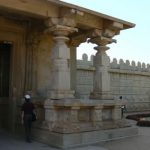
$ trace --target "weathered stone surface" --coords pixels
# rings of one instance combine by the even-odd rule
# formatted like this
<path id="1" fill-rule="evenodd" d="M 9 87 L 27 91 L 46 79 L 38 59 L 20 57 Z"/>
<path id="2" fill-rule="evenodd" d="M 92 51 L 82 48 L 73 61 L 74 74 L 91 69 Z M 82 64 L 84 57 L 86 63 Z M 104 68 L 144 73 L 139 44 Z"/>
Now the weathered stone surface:
<path id="1" fill-rule="evenodd" d="M 125 137 L 129 137 L 138 134 L 137 129 L 136 127 L 131 127 L 133 128 L 128 127 L 126 128 L 114 129 L 106 130 L 94 131 L 90 132 L 86 132 L 70 134 L 61 134 L 57 133 L 49 132 L 46 130 L 44 130 L 34 129 L 34 136 L 37 140 L 54 146 L 62 148 L 68 148 L 72 147 L 81 146 L 82 144 L 82 146 L 96 143 L 110 140 L 115 139 L 119 139 Z"/>
<path id="2" fill-rule="evenodd" d="M 8 103 L 6 105 L 9 113 L 8 118 L 9 122 L 8 126 L 14 134 L 20 124 L 20 107 L 22 102 L 22 98 L 25 93 L 29 93 L 31 96 L 35 104 L 39 118 L 34 127 L 36 138 L 44 142 L 63 148 L 87 144 L 109 139 L 116 138 L 119 136 L 135 134 L 137 133 L 135 132 L 128 133 L 129 130 L 134 131 L 130 128 L 125 128 L 129 126 L 129 124 L 120 119 L 120 109 L 121 103 L 112 98 L 111 89 L 110 67 L 109 58 L 106 53 L 107 45 L 117 41 L 113 37 L 121 32 L 119 31 L 121 30 L 134 27 L 134 24 L 122 20 L 98 13 L 76 6 L 58 1 L 50 0 L 46 1 L 42 0 L 12 0 L 5 1 L 0 1 L 0 43 L 3 47 L 7 43 L 11 44 L 10 55 L 10 69 L 10 78 L 8 79 L 9 85 L 9 94 L 7 98 Z M 71 75 L 76 72 L 75 62 L 69 59 L 76 59 L 74 55 L 70 56 L 72 49 L 88 39 L 88 42 L 97 44 L 97 53 L 94 59 L 95 61 L 94 66 L 88 67 L 89 71 L 85 74 L 89 77 L 85 79 L 85 75 L 81 70 L 82 80 L 88 80 L 86 90 L 81 88 L 83 92 L 84 99 L 76 99 L 75 97 L 76 85 L 71 85 L 73 78 Z M 88 89 L 93 87 L 93 98 L 91 101 L 86 97 Z M 138 63 L 137 69 L 143 71 L 147 70 L 145 64 Z M 128 60 L 124 65 L 123 61 L 120 67 L 123 71 L 127 70 L 129 66 Z M 89 69 L 96 70 L 94 77 L 94 86 L 92 85 L 91 78 L 93 75 Z M 3 119 L 3 117 L 0 117 L 0 126 Z M 124 91 L 124 87 L 120 87 L 120 91 Z M 87 59 L 85 54 L 84 60 L 86 63 Z M 120 83 L 124 83 L 124 76 Z M 85 66 L 83 62 L 81 68 Z M 74 70 L 70 69 L 74 65 Z M 3 109 L 1 114 L 5 114 Z M 123 129 L 127 129 L 124 133 Z M 3 106 L 1 103 L 0 108 Z"/>

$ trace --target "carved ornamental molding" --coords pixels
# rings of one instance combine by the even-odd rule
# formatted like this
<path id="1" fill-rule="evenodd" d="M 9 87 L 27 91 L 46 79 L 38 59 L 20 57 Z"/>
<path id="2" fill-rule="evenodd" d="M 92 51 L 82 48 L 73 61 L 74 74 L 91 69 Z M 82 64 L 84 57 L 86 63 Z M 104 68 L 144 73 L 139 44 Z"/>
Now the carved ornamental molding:
<path id="1" fill-rule="evenodd" d="M 108 44 L 114 43 L 118 42 L 114 39 L 113 38 L 114 36 L 119 34 L 121 29 L 123 29 L 123 24 L 117 22 L 114 22 L 105 24 L 104 25 L 103 29 L 99 30 L 101 29 L 94 29 L 90 36 L 89 40 L 87 41 L 95 44 L 97 44 L 99 46 L 106 46 Z"/>
<path id="2" fill-rule="evenodd" d="M 52 33 L 55 38 L 58 37 L 64 37 L 68 39 L 69 41 L 69 39 L 68 35 L 74 32 L 78 32 L 78 29 L 74 27 L 75 25 L 75 23 L 73 19 L 65 18 L 51 18 L 47 19 L 45 23 L 47 28 L 45 31 L 47 33 Z"/>

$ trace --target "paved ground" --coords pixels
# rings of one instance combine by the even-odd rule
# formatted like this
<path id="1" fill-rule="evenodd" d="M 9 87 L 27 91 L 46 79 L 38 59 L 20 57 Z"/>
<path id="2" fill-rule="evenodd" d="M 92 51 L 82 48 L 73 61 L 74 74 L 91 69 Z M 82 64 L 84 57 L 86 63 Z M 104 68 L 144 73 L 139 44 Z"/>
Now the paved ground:
<path id="1" fill-rule="evenodd" d="M 25 142 L 24 139 L 19 139 L 18 137 L 14 137 L 10 135 L 3 131 L 0 131 L 0 150 L 58 150 L 56 149 L 51 147 L 51 148 L 48 146 L 47 145 L 36 142 L 28 143 Z"/>
<path id="2" fill-rule="evenodd" d="M 99 144 L 96 144 L 88 146 L 75 148 L 69 149 L 72 150 L 149 150 L 150 148 L 150 127 L 139 127 L 139 136 L 122 139 L 115 141 L 111 141 Z M 44 144 L 38 143 L 39 142 L 26 143 L 23 139 L 15 138 L 11 136 L 5 132 L 4 131 L 0 131 L 0 150 L 59 150 L 59 149 L 48 146 Z"/>
<path id="3" fill-rule="evenodd" d="M 107 142 L 103 144 L 99 145 L 100 144 L 96 144 L 97 146 L 101 146 L 108 149 L 109 150 L 150 150 L 150 127 L 139 127 L 139 136 L 133 137 L 128 138 L 115 141 Z"/>
<path id="4" fill-rule="evenodd" d="M 23 138 L 13 137 L 15 136 L 10 135 L 4 131 L 0 131 L 0 150 L 61 150 L 53 147 L 47 146 L 49 145 L 44 144 L 34 141 L 31 143 L 29 143 L 25 142 Z M 85 147 L 81 147 L 68 149 L 71 150 L 107 150 L 105 149 L 100 146 L 87 146 Z"/>

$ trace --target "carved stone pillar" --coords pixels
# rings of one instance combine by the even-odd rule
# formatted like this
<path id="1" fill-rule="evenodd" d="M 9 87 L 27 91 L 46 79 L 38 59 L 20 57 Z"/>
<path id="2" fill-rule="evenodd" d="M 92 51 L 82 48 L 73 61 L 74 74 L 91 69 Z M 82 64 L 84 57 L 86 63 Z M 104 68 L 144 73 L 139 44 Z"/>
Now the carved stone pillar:
<path id="1" fill-rule="evenodd" d="M 94 84 L 93 91 L 94 89 L 93 95 L 90 95 L 94 98 L 99 99 L 112 99 L 111 93 L 110 90 L 110 75 L 108 71 L 110 62 L 109 63 L 109 58 L 106 53 L 105 51 L 109 49 L 108 47 L 104 46 L 97 46 L 95 49 L 97 50 L 96 57 L 95 55 L 94 62 L 95 69 L 94 80 Z"/>
<path id="2" fill-rule="evenodd" d="M 74 92 L 75 91 L 71 90 L 70 83 L 70 61 L 70 50 L 67 45 L 66 43 L 69 39 L 67 36 L 71 33 L 77 31 L 77 29 L 73 27 L 64 26 L 64 22 L 62 22 L 63 25 L 58 24 L 54 25 L 47 30 L 47 31 L 52 33 L 54 37 L 55 45 L 52 50 L 51 55 L 51 62 L 52 66 L 51 70 L 52 72 L 50 76 L 51 78 L 51 88 L 49 92 L 48 93 L 48 97 L 51 99 L 56 99 L 69 98 L 73 98 L 74 96 Z M 59 23 L 60 23 L 58 18 L 57 20 L 54 21 L 54 23 L 58 22 Z"/>
<path id="3" fill-rule="evenodd" d="M 110 65 L 109 58 L 106 53 L 106 49 L 107 50 L 110 48 L 105 45 L 107 45 L 117 41 L 111 38 L 119 33 L 120 29 L 123 28 L 122 24 L 114 22 L 112 22 L 112 23 L 108 25 L 106 24 L 102 30 L 95 29 L 92 33 L 90 38 L 89 41 L 90 42 L 99 45 L 94 49 L 98 51 L 97 52 L 94 61 L 95 70 L 94 79 L 93 91 L 91 94 L 91 98 L 94 99 L 113 99 L 110 89 L 110 78 L 109 69 Z"/>
<path id="4" fill-rule="evenodd" d="M 93 92 L 92 92 L 90 97 L 93 99 L 112 99 L 112 96 L 110 90 L 110 75 L 108 71 L 110 66 L 109 58 L 106 53 L 106 49 L 107 50 L 110 48 L 106 46 L 105 46 L 107 42 L 111 42 L 110 39 L 102 37 L 98 37 L 98 38 L 91 39 L 90 42 L 98 44 L 98 46 L 94 48 L 97 52 L 95 58 L 94 58 L 95 74 L 94 72 Z"/>

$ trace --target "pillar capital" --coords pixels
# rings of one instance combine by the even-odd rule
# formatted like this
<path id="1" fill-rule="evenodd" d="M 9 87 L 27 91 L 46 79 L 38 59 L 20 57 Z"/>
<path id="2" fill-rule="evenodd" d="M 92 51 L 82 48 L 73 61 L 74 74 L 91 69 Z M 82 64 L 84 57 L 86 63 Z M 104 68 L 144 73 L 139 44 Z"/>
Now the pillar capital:
<path id="1" fill-rule="evenodd" d="M 58 18 L 59 17 L 56 17 L 52 18 L 48 18 L 45 22 L 46 27 L 49 27 L 47 28 L 57 25 L 59 25 L 71 27 L 75 27 L 76 25 L 75 20 L 71 18 L 64 17 Z"/>
<path id="2" fill-rule="evenodd" d="M 105 28 L 101 29 L 95 29 L 90 32 L 89 38 L 88 42 L 90 42 L 99 46 L 94 49 L 99 51 L 102 50 L 108 50 L 108 48 L 103 48 L 107 45 L 112 43 L 116 43 L 117 42 L 114 38 L 113 40 L 114 35 L 118 34 L 120 30 L 118 29 L 116 24 L 112 24 L 110 25 L 109 23 L 109 26 L 107 25 L 103 27 Z M 98 47 L 101 46 L 103 47 Z"/>
<path id="3" fill-rule="evenodd" d="M 105 45 L 110 44 L 114 42 L 115 44 L 116 42 L 116 40 L 114 39 L 102 36 L 97 36 L 99 37 L 94 37 L 88 40 L 88 42 L 90 42 L 94 44 L 97 44 L 99 46 L 107 46 Z"/>
<path id="4" fill-rule="evenodd" d="M 47 27 L 45 31 L 47 33 L 51 33 L 55 36 L 67 36 L 71 33 L 76 32 L 78 32 L 78 30 L 79 29 L 75 28 L 75 24 L 76 25 L 74 20 L 70 18 L 48 18 L 45 22 L 46 27 Z"/>
<path id="5" fill-rule="evenodd" d="M 65 26 L 63 25 L 55 25 L 51 27 L 49 27 L 46 31 L 46 32 L 51 33 L 55 36 L 67 36 L 71 33 L 76 32 L 79 30 L 77 28 Z"/>

